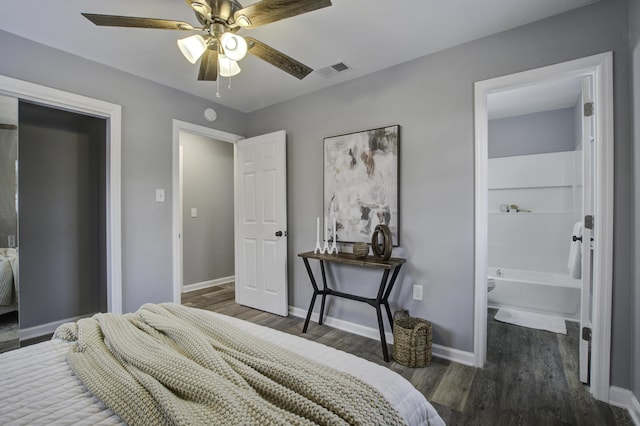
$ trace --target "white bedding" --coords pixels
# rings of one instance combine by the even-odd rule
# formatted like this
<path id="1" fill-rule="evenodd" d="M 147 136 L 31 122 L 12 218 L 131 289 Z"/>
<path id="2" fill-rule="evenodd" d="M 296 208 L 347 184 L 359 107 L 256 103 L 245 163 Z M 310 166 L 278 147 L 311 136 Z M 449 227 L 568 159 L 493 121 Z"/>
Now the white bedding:
<path id="1" fill-rule="evenodd" d="M 89 393 L 73 374 L 66 361 L 66 354 L 72 343 L 54 340 L 0 354 L 0 423 L 4 425 L 33 424 L 90 424 L 94 425 L 121 424 L 120 419 Z M 221 314 L 210 313 L 254 335 L 287 348 L 292 351 L 351 374 L 369 383 L 379 390 L 411 425 L 444 425 L 443 421 L 432 406 L 409 382 L 391 370 L 349 354 L 312 341 Z"/>

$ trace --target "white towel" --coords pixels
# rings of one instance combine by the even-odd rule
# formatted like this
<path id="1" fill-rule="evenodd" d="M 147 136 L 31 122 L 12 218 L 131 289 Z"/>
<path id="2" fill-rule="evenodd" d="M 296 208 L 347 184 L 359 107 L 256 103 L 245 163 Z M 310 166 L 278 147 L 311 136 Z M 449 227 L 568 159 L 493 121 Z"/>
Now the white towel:
<path id="1" fill-rule="evenodd" d="M 569 255 L 568 266 L 568 270 L 571 277 L 575 279 L 581 279 L 582 265 L 582 244 L 580 240 L 574 241 L 572 237 Z M 582 238 L 583 234 L 583 222 L 577 222 L 574 226 L 572 236 Z"/>

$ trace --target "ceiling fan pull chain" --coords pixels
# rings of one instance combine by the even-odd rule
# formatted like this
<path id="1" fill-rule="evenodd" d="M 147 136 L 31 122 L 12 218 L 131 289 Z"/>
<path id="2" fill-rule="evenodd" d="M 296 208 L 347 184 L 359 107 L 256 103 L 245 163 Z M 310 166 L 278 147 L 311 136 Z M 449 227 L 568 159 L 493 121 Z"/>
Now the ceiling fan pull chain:
<path id="1" fill-rule="evenodd" d="M 221 98 L 221 96 L 219 92 L 219 83 L 220 79 L 219 76 L 216 80 L 216 96 L 217 98 Z"/>
<path id="2" fill-rule="evenodd" d="M 228 90 L 230 91 L 232 90 L 231 83 L 231 75 L 228 79 Z"/>

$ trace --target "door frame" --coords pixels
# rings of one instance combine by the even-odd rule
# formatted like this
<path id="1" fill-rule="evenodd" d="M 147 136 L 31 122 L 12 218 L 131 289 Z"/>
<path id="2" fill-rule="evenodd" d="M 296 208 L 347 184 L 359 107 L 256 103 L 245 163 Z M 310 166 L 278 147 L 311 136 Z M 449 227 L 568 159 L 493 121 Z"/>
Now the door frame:
<path id="1" fill-rule="evenodd" d="M 45 106 L 105 119 L 107 124 L 106 141 L 107 174 L 106 179 L 106 228 L 107 249 L 106 253 L 107 283 L 107 311 L 118 314 L 122 313 L 122 267 L 121 244 L 121 106 L 119 105 L 53 88 L 0 75 L 0 94 L 11 96 L 36 103 Z"/>
<path id="2" fill-rule="evenodd" d="M 610 376 L 612 289 L 613 235 L 613 57 L 612 51 L 588 57 L 496 78 L 476 82 L 474 86 L 475 98 L 475 272 L 474 366 L 483 367 L 486 361 L 487 345 L 487 323 L 488 201 L 488 120 L 487 97 L 491 93 L 529 85 L 543 81 L 554 80 L 566 77 L 579 77 L 589 75 L 593 77 L 596 100 L 596 138 L 599 142 L 596 147 L 596 176 L 595 189 L 598 203 L 594 208 L 595 221 L 594 236 L 596 243 L 594 251 L 593 298 L 593 322 L 590 390 L 594 397 L 605 402 L 609 401 Z"/>
<path id="3" fill-rule="evenodd" d="M 181 304 L 181 296 L 183 284 L 183 267 L 182 226 L 183 222 L 182 211 L 182 198 L 181 177 L 182 165 L 180 159 L 180 132 L 182 131 L 234 144 L 234 159 L 236 155 L 236 142 L 244 138 L 243 136 L 174 119 L 173 124 L 172 151 L 172 213 L 173 269 L 173 299 L 174 303 Z M 234 183 L 234 194 L 235 192 L 235 181 Z"/>

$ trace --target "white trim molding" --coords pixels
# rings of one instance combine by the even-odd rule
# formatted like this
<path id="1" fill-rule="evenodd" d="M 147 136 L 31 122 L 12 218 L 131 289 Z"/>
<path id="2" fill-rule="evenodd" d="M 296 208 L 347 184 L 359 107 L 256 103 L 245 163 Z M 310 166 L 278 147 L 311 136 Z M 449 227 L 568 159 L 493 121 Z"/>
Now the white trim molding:
<path id="1" fill-rule="evenodd" d="M 75 322 L 81 319 L 90 317 L 95 314 L 88 314 L 60 320 L 59 320 L 31 327 L 24 328 L 19 330 L 19 337 L 20 341 L 28 340 L 29 339 L 47 335 L 47 334 L 51 334 L 61 325 L 68 322 Z"/>
<path id="2" fill-rule="evenodd" d="M 601 54 L 514 74 L 481 81 L 475 83 L 475 270 L 474 366 L 481 367 L 486 363 L 487 341 L 487 258 L 488 242 L 487 228 L 488 122 L 487 98 L 489 94 L 546 81 L 550 81 L 571 77 L 592 76 L 595 87 L 595 99 L 597 140 L 601 142 L 596 145 L 595 184 L 596 197 L 599 201 L 595 207 L 594 239 L 597 243 L 594 250 L 593 307 L 591 369 L 591 391 L 594 397 L 605 402 L 609 401 L 611 337 L 613 217 L 613 53 L 607 52 Z"/>
<path id="3" fill-rule="evenodd" d="M 106 261 L 107 269 L 107 311 L 114 313 L 122 313 L 122 277 L 121 232 L 121 106 L 119 105 L 52 88 L 0 75 L 0 93 L 54 108 L 78 113 L 105 119 L 107 124 L 107 178 L 106 199 L 107 257 Z"/>
<path id="4" fill-rule="evenodd" d="M 347 332 L 369 338 L 380 342 L 380 334 L 378 328 L 369 327 L 325 315 L 323 318 L 323 324 Z M 435 344 L 432 344 L 432 356 L 470 366 L 473 366 L 474 361 L 474 357 L 473 353 L 463 351 Z M 289 314 L 296 317 L 302 318 L 306 318 L 307 311 L 301 308 L 289 306 Z M 393 333 L 385 330 L 385 338 L 388 344 L 393 344 Z M 319 312 L 313 312 L 310 319 L 311 321 L 318 322 L 319 316 Z"/>
<path id="5" fill-rule="evenodd" d="M 640 426 L 640 403 L 634 394 L 630 390 L 613 386 L 611 386 L 609 394 L 610 395 L 609 404 L 620 408 L 627 409 L 635 425 Z"/>
<path id="6" fill-rule="evenodd" d="M 234 144 L 243 138 L 242 136 L 174 119 L 173 124 L 172 151 L 172 188 L 173 192 L 172 205 L 173 258 L 173 299 L 174 303 L 180 303 L 183 290 L 183 281 L 182 220 L 182 182 L 181 171 L 182 169 L 180 147 L 180 132 L 186 132 Z"/>
<path id="7" fill-rule="evenodd" d="M 224 277 L 212 280 L 182 286 L 182 293 L 186 293 L 207 288 L 218 286 L 225 284 L 230 283 L 235 281 L 235 276 L 227 276 L 229 277 Z"/>

